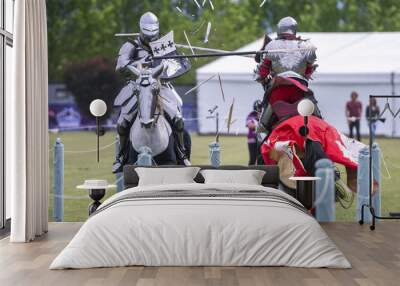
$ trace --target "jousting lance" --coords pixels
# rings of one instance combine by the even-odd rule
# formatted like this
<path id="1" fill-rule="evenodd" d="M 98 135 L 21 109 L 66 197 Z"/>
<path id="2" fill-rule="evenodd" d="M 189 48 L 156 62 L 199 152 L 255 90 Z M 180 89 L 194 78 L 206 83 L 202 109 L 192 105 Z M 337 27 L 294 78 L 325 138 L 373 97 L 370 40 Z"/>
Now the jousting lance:
<path id="1" fill-rule="evenodd" d="M 229 51 L 217 49 L 208 48 L 192 46 L 181 44 L 175 44 L 176 47 L 194 50 L 204 51 L 210 53 L 205 53 L 185 55 L 179 55 L 175 54 L 160 56 L 155 56 L 152 58 L 156 60 L 159 59 L 170 59 L 193 58 L 201 58 L 214 57 L 235 56 L 249 56 L 257 54 L 261 54 L 284 53 L 288 53 L 305 50 L 306 51 L 316 50 L 316 47 L 304 48 L 286 49 L 282 49 L 251 51 Z M 121 33 L 119 34 L 115 34 L 116 38 L 117 37 L 137 36 L 139 33 Z"/>
<path id="2" fill-rule="evenodd" d="M 307 48 L 285 49 L 264 50 L 258 51 L 245 51 L 229 52 L 203 53 L 199 54 L 183 55 L 172 55 L 156 56 L 152 58 L 154 59 L 170 59 L 191 58 L 197 58 L 214 57 L 235 56 L 245 56 L 259 54 L 285 53 L 289 53 L 299 51 L 310 51 L 315 50 L 317 49 L 313 47 L 311 48 Z"/>
<path id="3" fill-rule="evenodd" d="M 254 55 L 258 53 L 265 54 L 270 52 L 267 51 L 244 51 L 240 52 L 232 52 L 212 53 L 193 54 L 189 55 L 169 55 L 159 56 L 155 56 L 152 58 L 156 60 L 159 59 L 171 59 L 192 58 L 200 58 L 211 57 L 232 56 L 239 56 Z"/>
<path id="4" fill-rule="evenodd" d="M 216 53 L 230 53 L 233 51 L 229 51 L 220 49 L 209 48 L 194 46 L 190 46 L 182 44 L 180 44 L 176 43 L 175 45 L 177 48 L 190 49 L 197 51 L 209 52 Z M 249 55 L 245 56 L 243 57 L 246 57 L 251 56 Z"/>
<path id="5" fill-rule="evenodd" d="M 229 51 L 220 49 L 208 48 L 195 46 L 175 43 L 175 46 L 178 48 L 188 49 L 196 51 L 209 52 L 214 53 L 212 54 L 219 53 L 230 53 L 233 51 Z M 118 33 L 114 35 L 117 37 L 132 37 L 140 35 L 139 33 Z M 252 54 L 247 55 L 248 56 Z M 245 57 L 247 56 L 245 55 L 244 55 Z"/>

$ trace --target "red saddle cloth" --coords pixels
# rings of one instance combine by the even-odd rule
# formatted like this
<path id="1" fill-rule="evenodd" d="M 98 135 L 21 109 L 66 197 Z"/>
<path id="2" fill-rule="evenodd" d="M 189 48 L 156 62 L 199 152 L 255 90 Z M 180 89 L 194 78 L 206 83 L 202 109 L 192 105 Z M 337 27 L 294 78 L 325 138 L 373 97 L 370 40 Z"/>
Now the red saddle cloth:
<path id="1" fill-rule="evenodd" d="M 340 133 L 332 126 L 320 118 L 311 115 L 308 120 L 308 126 L 309 130 L 308 139 L 319 142 L 322 146 L 324 151 L 330 160 L 337 163 L 342 164 L 347 167 L 353 168 L 357 168 L 358 164 L 350 154 L 351 153 L 342 140 Z M 278 124 L 272 131 L 267 141 L 261 146 L 261 152 L 266 163 L 272 163 L 268 153 L 275 148 L 276 151 L 277 144 L 281 145 L 282 143 L 289 148 L 296 145 L 297 149 L 304 152 L 304 137 L 300 135 L 299 131 L 300 127 L 304 125 L 304 117 L 297 115 L 286 120 Z M 291 159 L 293 161 L 297 175 L 302 175 L 307 174 L 301 164 L 295 160 L 299 160 L 294 153 Z"/>

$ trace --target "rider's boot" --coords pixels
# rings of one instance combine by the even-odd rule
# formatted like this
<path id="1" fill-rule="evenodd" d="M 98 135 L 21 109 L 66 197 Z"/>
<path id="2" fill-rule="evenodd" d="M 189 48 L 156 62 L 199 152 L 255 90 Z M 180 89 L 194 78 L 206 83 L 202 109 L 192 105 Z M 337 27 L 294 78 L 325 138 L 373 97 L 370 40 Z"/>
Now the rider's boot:
<path id="1" fill-rule="evenodd" d="M 113 173 L 118 173 L 122 172 L 123 168 L 123 167 L 128 160 L 129 137 L 129 128 L 125 126 L 121 125 L 117 125 L 117 131 L 119 135 L 119 152 L 117 153 L 115 162 L 113 163 L 112 170 Z"/>
<path id="2" fill-rule="evenodd" d="M 184 165 L 189 166 L 191 165 L 184 142 L 184 123 L 182 118 L 178 117 L 174 119 L 174 125 L 173 123 L 174 129 L 174 135 L 176 144 L 175 145 L 175 149 L 178 160 L 178 161 L 183 162 Z"/>

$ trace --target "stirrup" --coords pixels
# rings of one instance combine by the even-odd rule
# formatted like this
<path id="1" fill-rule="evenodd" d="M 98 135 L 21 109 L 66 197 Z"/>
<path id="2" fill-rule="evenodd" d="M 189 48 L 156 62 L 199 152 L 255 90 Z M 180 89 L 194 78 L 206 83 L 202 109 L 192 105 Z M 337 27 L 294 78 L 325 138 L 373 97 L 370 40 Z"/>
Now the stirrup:
<path id="1" fill-rule="evenodd" d="M 123 166 L 121 162 L 119 161 L 115 161 L 112 166 L 112 173 L 117 174 L 115 173 L 119 173 L 123 171 Z"/>
<path id="2" fill-rule="evenodd" d="M 112 173 L 114 173 L 114 174 L 122 172 L 123 170 L 124 163 L 123 156 L 118 157 L 120 158 L 116 158 L 116 159 L 112 166 Z"/>
<path id="3" fill-rule="evenodd" d="M 175 150 L 177 158 L 179 161 L 184 162 L 182 163 L 186 166 L 190 166 L 192 165 L 185 152 L 183 151 L 177 146 Z"/>

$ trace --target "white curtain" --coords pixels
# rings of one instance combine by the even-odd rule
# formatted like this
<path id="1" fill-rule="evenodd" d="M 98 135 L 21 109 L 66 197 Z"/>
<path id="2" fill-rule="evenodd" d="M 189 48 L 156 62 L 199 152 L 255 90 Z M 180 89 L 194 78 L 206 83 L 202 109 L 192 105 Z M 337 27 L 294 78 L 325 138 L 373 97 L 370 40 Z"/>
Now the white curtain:
<path id="1" fill-rule="evenodd" d="M 14 61 L 13 78 L 14 92 L 11 97 L 6 99 L 6 154 L 6 187 L 11 189 L 11 233 L 10 242 L 27 242 L 32 240 L 46 232 L 48 228 L 48 194 L 49 186 L 48 165 L 49 161 L 48 154 L 48 77 L 46 5 L 45 0 L 19 0 L 15 2 L 14 35 Z"/>

